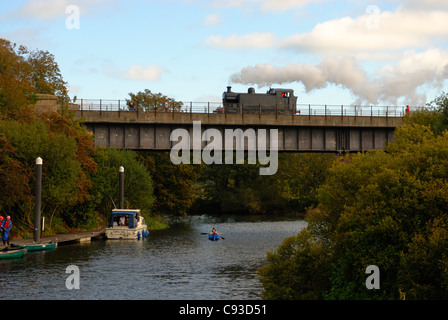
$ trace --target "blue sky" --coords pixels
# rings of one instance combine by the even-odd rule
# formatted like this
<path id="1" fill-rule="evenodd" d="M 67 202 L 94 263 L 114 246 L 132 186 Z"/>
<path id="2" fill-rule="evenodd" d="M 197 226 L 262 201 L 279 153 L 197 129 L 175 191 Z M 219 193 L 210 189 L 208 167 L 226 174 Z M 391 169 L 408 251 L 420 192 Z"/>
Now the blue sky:
<path id="1" fill-rule="evenodd" d="M 264 92 L 270 87 L 294 88 L 299 104 L 403 104 L 421 105 L 446 91 L 448 75 L 448 2 L 444 0 L 384 0 L 380 1 L 282 0 L 47 0 L 2 1 L 0 9 L 0 37 L 33 49 L 47 50 L 54 55 L 69 86 L 69 96 L 87 99 L 126 99 L 129 93 L 147 89 L 167 95 L 181 101 L 219 101 L 228 84 L 237 92 L 246 92 L 248 87 L 255 87 L 257 92 Z"/>

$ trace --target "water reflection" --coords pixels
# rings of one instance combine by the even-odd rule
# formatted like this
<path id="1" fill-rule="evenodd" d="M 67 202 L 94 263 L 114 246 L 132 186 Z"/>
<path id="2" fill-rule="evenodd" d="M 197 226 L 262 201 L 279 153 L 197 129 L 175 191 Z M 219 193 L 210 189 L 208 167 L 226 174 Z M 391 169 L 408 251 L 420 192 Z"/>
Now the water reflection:
<path id="1" fill-rule="evenodd" d="M 22 260 L 0 261 L 1 283 L 0 298 L 19 299 L 219 299 L 259 299 L 262 288 L 256 274 L 257 268 L 266 262 L 266 252 L 277 248 L 285 238 L 298 233 L 306 224 L 302 219 L 268 219 L 257 216 L 230 216 L 222 217 L 196 216 L 187 221 L 179 221 L 169 229 L 152 233 L 148 239 L 141 241 L 97 241 L 87 244 L 61 246 L 54 251 L 27 253 Z M 65 281 L 69 275 L 64 271 L 68 265 L 77 265 L 80 271 L 80 290 L 68 290 L 65 285 Z M 226 240 L 210 241 L 202 233 L 210 231 L 214 227 L 224 236 Z"/>

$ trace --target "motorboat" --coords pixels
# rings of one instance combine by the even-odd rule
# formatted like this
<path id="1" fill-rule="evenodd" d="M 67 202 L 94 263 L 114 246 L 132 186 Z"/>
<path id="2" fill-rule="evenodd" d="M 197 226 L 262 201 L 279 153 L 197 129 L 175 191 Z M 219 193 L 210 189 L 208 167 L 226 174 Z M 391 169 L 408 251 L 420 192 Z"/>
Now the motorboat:
<path id="1" fill-rule="evenodd" d="M 149 235 L 145 221 L 140 212 L 140 209 L 113 209 L 111 215 L 108 228 L 106 228 L 105 234 L 107 239 L 138 239 L 146 237 Z"/>

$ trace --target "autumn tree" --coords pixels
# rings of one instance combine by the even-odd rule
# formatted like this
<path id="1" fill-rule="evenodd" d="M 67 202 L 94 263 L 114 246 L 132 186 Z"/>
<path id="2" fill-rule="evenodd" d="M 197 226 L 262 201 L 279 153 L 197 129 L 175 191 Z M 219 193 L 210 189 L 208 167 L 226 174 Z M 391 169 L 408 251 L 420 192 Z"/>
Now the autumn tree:
<path id="1" fill-rule="evenodd" d="M 21 201 L 30 202 L 32 198 L 31 192 L 31 188 L 29 184 L 32 174 L 32 170 L 17 159 L 16 154 L 18 150 L 11 143 L 5 133 L 0 131 L 0 184 L 2 191 L 0 194 L 0 212 L 7 212 L 7 210 L 13 207 L 17 203 Z"/>
<path id="2" fill-rule="evenodd" d="M 183 164 L 175 165 L 171 162 L 169 152 L 140 152 L 139 155 L 142 161 L 150 173 L 153 180 L 155 201 L 153 209 L 154 211 L 164 215 L 185 216 L 189 208 L 191 207 L 198 196 L 197 181 L 201 172 L 201 167 L 196 165 L 189 165 Z"/>
<path id="3" fill-rule="evenodd" d="M 68 99 L 67 84 L 63 79 L 58 65 L 54 56 L 47 51 L 37 50 L 31 50 L 25 47 L 0 38 L 0 113 L 4 117 L 23 118 L 28 114 L 30 105 L 36 101 L 36 94 L 42 93 L 55 95 L 63 101 Z"/>
<path id="4" fill-rule="evenodd" d="M 97 169 L 92 157 L 95 152 L 92 136 L 81 123 L 55 112 L 42 114 L 34 113 L 32 105 L 36 100 L 36 94 L 41 93 L 56 95 L 63 101 L 67 98 L 67 88 L 53 55 L 46 51 L 30 50 L 23 46 L 19 46 L 1 38 L 0 40 L 0 145 L 2 153 L 0 160 L 0 184 L 5 191 L 0 198 L 0 213 L 13 212 L 15 224 L 18 228 L 32 228 L 32 215 L 34 203 L 34 176 L 35 158 L 43 157 L 43 174 L 42 209 L 51 227 L 56 225 L 55 221 L 62 218 L 61 213 L 74 205 L 90 200 L 89 192 L 93 187 L 90 177 Z M 71 217 L 66 221 L 60 224 L 71 221 Z"/>
<path id="5" fill-rule="evenodd" d="M 0 113 L 4 119 L 6 116 L 7 118 L 24 114 L 23 109 L 32 102 L 32 98 L 30 94 L 32 93 L 32 87 L 26 80 L 26 75 L 29 67 L 24 58 L 24 57 L 19 54 L 24 48 L 22 47 L 18 48 L 6 40 L 0 38 Z"/>
<path id="6" fill-rule="evenodd" d="M 85 190 L 80 190 L 90 186 L 83 186 L 85 182 L 82 167 L 76 156 L 78 147 L 74 138 L 68 135 L 51 132 L 50 128 L 42 121 L 36 120 L 31 123 L 11 120 L 7 122 L 0 122 L 0 130 L 16 151 L 13 156 L 14 163 L 20 163 L 16 171 L 6 173 L 13 175 L 20 174 L 28 179 L 16 182 L 17 184 L 26 183 L 27 187 L 16 193 L 14 202 L 10 202 L 7 209 L 14 213 L 15 221 L 32 227 L 32 218 L 34 198 L 29 196 L 29 191 L 33 190 L 34 197 L 34 175 L 35 160 L 38 156 L 43 158 L 42 208 L 51 224 L 53 217 L 57 217 L 64 209 L 86 199 Z M 26 170 L 18 170 L 24 168 Z"/>
<path id="7" fill-rule="evenodd" d="M 129 93 L 130 99 L 127 100 L 127 102 L 134 101 L 135 106 L 140 108 L 144 108 L 145 111 L 180 111 L 181 107 L 182 107 L 183 103 L 164 95 L 161 93 L 153 93 L 148 88 L 143 91 L 139 91 L 138 93 Z M 165 109 L 165 103 L 167 103 L 170 109 L 170 110 Z"/>

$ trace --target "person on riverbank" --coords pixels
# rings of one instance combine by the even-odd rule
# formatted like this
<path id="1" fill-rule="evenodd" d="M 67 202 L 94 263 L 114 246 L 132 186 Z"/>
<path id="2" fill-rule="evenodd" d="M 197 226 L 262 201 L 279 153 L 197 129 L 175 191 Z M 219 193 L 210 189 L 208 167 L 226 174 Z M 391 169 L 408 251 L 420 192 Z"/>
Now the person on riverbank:
<path id="1" fill-rule="evenodd" d="M 0 235 L 3 239 L 3 225 L 4 221 L 2 220 L 4 220 L 3 216 L 0 216 Z"/>
<path id="2" fill-rule="evenodd" d="M 12 224 L 10 216 L 6 216 L 6 221 L 3 221 L 1 224 L 1 228 L 3 232 L 2 241 L 3 239 L 3 245 L 10 244 L 10 239 L 9 235 L 10 231 L 12 228 Z"/>

